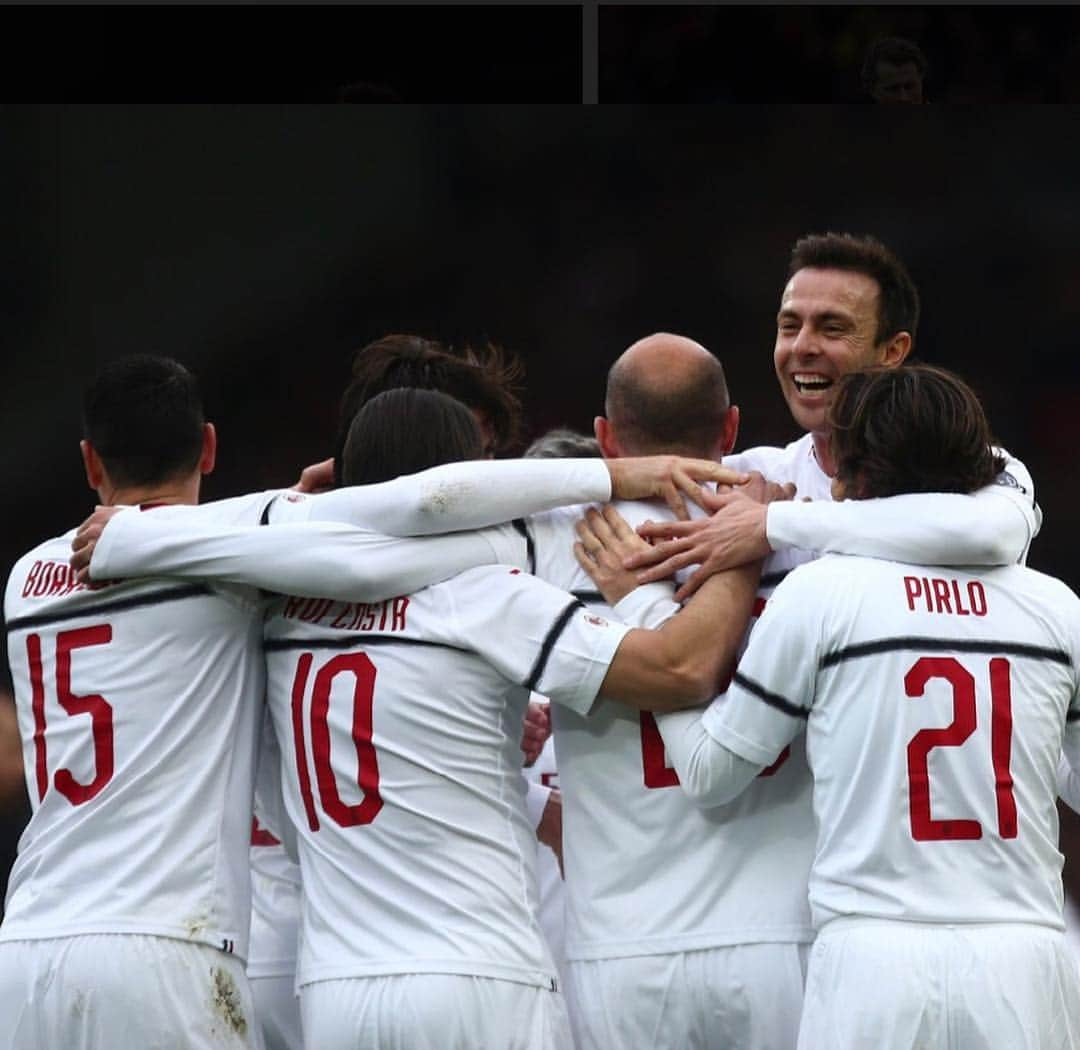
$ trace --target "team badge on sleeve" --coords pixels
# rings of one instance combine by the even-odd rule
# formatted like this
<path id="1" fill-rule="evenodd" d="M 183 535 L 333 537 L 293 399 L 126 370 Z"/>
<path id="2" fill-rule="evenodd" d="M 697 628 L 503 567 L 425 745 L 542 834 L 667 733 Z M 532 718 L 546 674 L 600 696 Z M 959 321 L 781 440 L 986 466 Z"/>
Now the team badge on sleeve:
<path id="1" fill-rule="evenodd" d="M 993 483 L 1001 486 L 1014 488 L 1026 495 L 1028 492 L 1027 488 L 1013 475 L 1006 470 L 999 473 L 995 478 Z"/>

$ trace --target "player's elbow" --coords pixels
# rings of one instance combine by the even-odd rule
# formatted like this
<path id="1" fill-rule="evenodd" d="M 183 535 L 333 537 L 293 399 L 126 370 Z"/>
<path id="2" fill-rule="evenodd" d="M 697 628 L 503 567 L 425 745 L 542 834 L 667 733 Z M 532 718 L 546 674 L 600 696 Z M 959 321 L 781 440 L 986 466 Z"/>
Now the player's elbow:
<path id="1" fill-rule="evenodd" d="M 716 694 L 716 664 L 706 653 L 696 653 L 672 659 L 663 670 L 667 685 L 663 697 L 659 697 L 651 709 L 658 712 L 674 711 L 705 704 Z"/>
<path id="2" fill-rule="evenodd" d="M 680 783 L 685 794 L 698 808 L 707 809 L 728 804 L 740 795 L 759 771 L 759 767 L 740 759 L 704 733 L 679 770 Z"/>
<path id="3" fill-rule="evenodd" d="M 742 788 L 735 790 L 716 785 L 707 777 L 688 775 L 684 778 L 680 772 L 680 782 L 683 792 L 696 807 L 703 810 L 707 810 L 730 803 L 741 793 Z"/>
<path id="4" fill-rule="evenodd" d="M 1010 565 L 1019 561 L 1024 555 L 1028 542 L 1027 530 L 1021 527 L 997 532 L 986 537 L 986 554 L 983 560 L 986 565 Z"/>
<path id="5" fill-rule="evenodd" d="M 984 515 L 978 528 L 968 534 L 967 543 L 970 547 L 968 558 L 973 564 L 990 565 L 1012 565 L 1022 558 L 1029 540 L 1029 530 L 1020 513 L 1016 512 L 1006 517 L 1002 515 Z"/>

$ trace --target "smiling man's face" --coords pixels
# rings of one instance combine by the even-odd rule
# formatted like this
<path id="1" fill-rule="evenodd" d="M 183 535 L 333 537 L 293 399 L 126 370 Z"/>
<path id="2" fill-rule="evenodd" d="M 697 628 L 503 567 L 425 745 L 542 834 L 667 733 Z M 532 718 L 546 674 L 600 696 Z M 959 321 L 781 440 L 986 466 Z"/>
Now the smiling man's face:
<path id="1" fill-rule="evenodd" d="M 807 267 L 797 271 L 785 287 L 777 319 L 777 332 L 774 354 L 775 369 L 785 398 L 794 419 L 805 430 L 820 434 L 826 433 L 825 413 L 834 383 L 843 374 L 872 366 L 890 363 L 887 344 L 876 345 L 880 289 L 876 280 L 864 274 L 845 270 Z"/>

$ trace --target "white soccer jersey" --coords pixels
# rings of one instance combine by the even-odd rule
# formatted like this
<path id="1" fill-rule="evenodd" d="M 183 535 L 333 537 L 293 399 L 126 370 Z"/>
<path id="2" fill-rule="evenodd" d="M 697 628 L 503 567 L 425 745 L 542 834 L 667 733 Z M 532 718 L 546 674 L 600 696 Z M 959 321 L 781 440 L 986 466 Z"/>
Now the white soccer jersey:
<path id="1" fill-rule="evenodd" d="M 565 954 L 565 899 L 564 882 L 555 853 L 549 846 L 536 840 L 536 873 L 539 897 L 539 917 L 541 926 L 557 966 L 561 970 Z M 524 770 L 526 781 L 532 785 L 537 785 L 545 789 L 560 789 L 556 757 L 554 736 L 549 736 L 534 764 Z M 532 823 L 539 824 L 543 809 Z"/>
<path id="2" fill-rule="evenodd" d="M 536 922 L 536 886 L 531 873 L 536 836 L 525 815 L 520 743 L 523 713 L 532 687 L 584 715 L 589 709 L 627 627 L 595 617 L 570 596 L 516 570 L 497 566 L 476 569 L 410 596 L 370 605 L 314 599 L 282 599 L 266 627 L 270 704 L 282 752 L 287 809 L 298 830 L 304 895 L 298 984 L 335 978 L 427 972 L 476 975 L 553 987 L 554 967 Z"/>
<path id="3" fill-rule="evenodd" d="M 704 726 L 715 740 L 744 758 L 760 764 L 807 725 L 807 753 L 814 777 L 814 805 L 819 831 L 809 892 L 816 926 L 843 915 L 932 922 L 1027 922 L 1062 928 L 1061 855 L 1057 849 L 1057 771 L 1063 738 L 1070 764 L 1080 769 L 1080 600 L 1060 581 L 1017 566 L 969 571 L 918 567 L 870 559 L 829 556 L 794 573 L 775 593 L 742 661 L 727 704 L 709 709 Z"/>
<path id="4" fill-rule="evenodd" d="M 767 536 L 775 551 L 791 547 L 886 558 L 920 564 L 1008 564 L 1025 561 L 1031 543 L 1041 528 L 1042 513 L 1035 499 L 1034 484 L 1025 465 L 1003 449 L 995 450 L 1005 459 L 1005 467 L 992 484 L 971 494 L 911 493 L 880 499 L 832 503 L 824 474 L 817 463 L 810 434 L 781 449 L 760 447 L 724 459 L 725 465 L 744 470 L 759 470 L 774 481 L 797 481 L 800 492 L 794 501 L 773 502 L 767 510 Z M 803 502 L 803 495 L 810 495 L 814 502 Z M 821 497 L 809 490 L 822 490 Z"/>
<path id="5" fill-rule="evenodd" d="M 295 978 L 298 938 L 301 886 L 299 864 L 289 856 L 283 843 L 288 819 L 285 813 L 282 796 L 280 751 L 267 709 L 262 727 L 252 823 L 250 857 L 252 892 L 252 918 L 247 971 L 250 978 L 290 977 Z"/>
<path id="6" fill-rule="evenodd" d="M 729 805 L 701 810 L 684 797 L 663 739 L 664 717 L 638 714 L 614 703 L 599 703 L 587 721 L 555 710 L 561 777 L 565 788 L 564 845 L 567 876 L 567 958 L 592 959 L 763 941 L 810 941 L 812 933 L 805 889 L 813 851 L 810 779 L 800 739 L 773 755 L 778 764 Z M 911 496 L 936 528 L 912 536 L 910 524 L 896 515 L 867 529 L 864 506 L 844 506 L 845 515 L 832 521 L 837 545 L 886 543 L 917 556 L 936 545 L 960 549 L 969 528 L 936 519 L 953 497 Z M 831 480 L 816 463 L 810 434 L 782 448 L 758 447 L 723 460 L 734 469 L 759 471 L 772 480 L 796 484 L 796 500 L 831 501 Z M 553 512 L 530 519 L 537 574 L 596 603 L 602 602 L 571 553 L 575 510 Z M 766 559 L 751 627 L 778 583 L 795 567 L 816 555 L 789 543 Z M 1013 459 L 1024 512 L 1037 515 L 1027 471 Z M 620 507 L 631 522 L 668 515 L 665 508 Z M 978 512 L 983 519 L 1008 522 L 1016 513 L 995 503 Z M 1030 534 L 1022 525 L 1013 559 L 1026 549 Z M 965 504 L 945 511 L 956 515 L 969 510 Z M 651 873 L 628 880 L 627 871 Z"/>
<path id="7" fill-rule="evenodd" d="M 250 978 L 291 976 L 295 975 L 301 890 L 299 866 L 289 858 L 280 840 L 256 820 L 252 829 L 250 856 L 252 891 L 251 943 L 247 971 Z"/>
<path id="8" fill-rule="evenodd" d="M 799 754 L 785 760 L 732 805 L 703 811 L 680 790 L 678 774 L 670 765 L 655 717 L 606 699 L 596 704 L 587 718 L 566 709 L 552 708 L 564 805 L 564 859 L 566 875 L 566 959 L 591 960 L 692 950 L 748 942 L 807 942 L 812 936 L 805 890 L 812 844 L 809 774 Z M 604 616 L 610 611 L 572 554 L 573 522 L 581 515 L 578 508 L 534 517 L 528 525 L 537 574 L 572 591 Z M 640 588 L 617 606 L 619 619 L 651 626 L 672 612 L 671 600 L 655 602 Z M 670 516 L 663 506 L 635 503 L 616 505 L 631 524 Z M 767 576 L 764 595 L 772 588 Z"/>
<path id="9" fill-rule="evenodd" d="M 5 613 L 32 816 L 21 839 L 8 890 L 1 940 L 35 939 L 90 933 L 144 933 L 196 941 L 246 957 L 249 920 L 248 853 L 256 746 L 263 697 L 260 604 L 252 591 L 157 579 L 88 588 L 76 583 L 68 565 L 72 532 L 40 545 L 17 561 L 6 586 Z"/>

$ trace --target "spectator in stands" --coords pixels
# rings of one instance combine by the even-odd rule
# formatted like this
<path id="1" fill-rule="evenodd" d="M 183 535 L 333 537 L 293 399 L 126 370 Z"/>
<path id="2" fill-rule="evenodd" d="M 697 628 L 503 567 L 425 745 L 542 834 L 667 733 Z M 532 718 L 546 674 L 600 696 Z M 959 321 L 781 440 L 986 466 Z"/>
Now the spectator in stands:
<path id="1" fill-rule="evenodd" d="M 896 103 L 919 104 L 925 103 L 924 82 L 928 72 L 928 63 L 925 55 L 915 43 L 901 37 L 883 37 L 875 40 L 866 51 L 861 74 L 864 91 L 876 103 Z"/>

